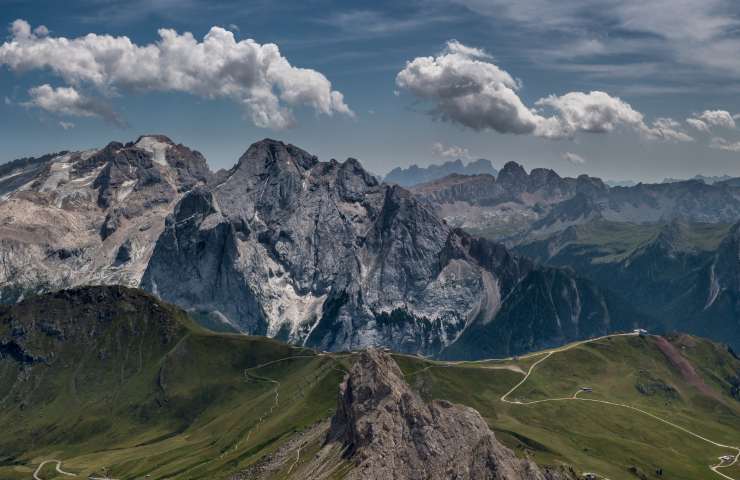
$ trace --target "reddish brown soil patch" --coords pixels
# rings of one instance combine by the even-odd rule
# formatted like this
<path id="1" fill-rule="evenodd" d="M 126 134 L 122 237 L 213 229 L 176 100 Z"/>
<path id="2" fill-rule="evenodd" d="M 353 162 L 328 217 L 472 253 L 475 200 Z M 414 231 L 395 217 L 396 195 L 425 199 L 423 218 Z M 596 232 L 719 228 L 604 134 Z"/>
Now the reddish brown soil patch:
<path id="1" fill-rule="evenodd" d="M 672 365 L 680 371 L 681 375 L 686 382 L 695 387 L 703 394 L 722 402 L 722 398 L 715 391 L 711 389 L 697 373 L 690 361 L 684 357 L 678 349 L 664 337 L 657 337 L 657 346 L 668 359 Z"/>

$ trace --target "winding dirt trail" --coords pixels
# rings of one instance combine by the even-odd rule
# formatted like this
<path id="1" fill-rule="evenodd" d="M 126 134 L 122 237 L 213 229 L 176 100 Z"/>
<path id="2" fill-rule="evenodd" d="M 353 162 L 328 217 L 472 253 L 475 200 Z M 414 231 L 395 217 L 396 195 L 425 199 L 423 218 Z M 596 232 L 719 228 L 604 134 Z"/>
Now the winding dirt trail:
<path id="1" fill-rule="evenodd" d="M 50 460 L 45 460 L 40 463 L 35 471 L 33 475 L 33 480 L 43 480 L 39 475 L 44 466 L 51 463 L 55 463 L 56 465 L 55 469 L 59 473 L 66 476 L 74 477 L 78 476 L 76 474 L 64 471 L 61 467 L 62 463 L 60 460 L 52 459 L 48 459 Z"/>
<path id="2" fill-rule="evenodd" d="M 547 402 L 570 401 L 577 401 L 597 403 L 610 406 L 629 409 L 668 425 L 704 442 L 720 448 L 724 448 L 736 452 L 734 456 L 729 455 L 718 457 L 719 463 L 707 467 L 712 471 L 727 480 L 738 480 L 719 471 L 719 469 L 726 469 L 740 462 L 740 447 L 728 445 L 713 441 L 690 430 L 639 408 L 630 405 L 603 400 L 584 398 L 578 396 L 583 390 L 579 390 L 571 396 L 530 401 L 512 400 L 508 398 L 512 394 L 528 380 L 535 368 L 556 353 L 563 352 L 584 344 L 595 342 L 609 337 L 626 336 L 636 336 L 636 333 L 625 333 L 606 336 L 574 343 L 545 353 L 543 357 L 531 365 L 524 378 L 500 398 L 501 402 L 517 405 L 534 405 Z M 724 459 L 732 456 L 732 461 Z"/>

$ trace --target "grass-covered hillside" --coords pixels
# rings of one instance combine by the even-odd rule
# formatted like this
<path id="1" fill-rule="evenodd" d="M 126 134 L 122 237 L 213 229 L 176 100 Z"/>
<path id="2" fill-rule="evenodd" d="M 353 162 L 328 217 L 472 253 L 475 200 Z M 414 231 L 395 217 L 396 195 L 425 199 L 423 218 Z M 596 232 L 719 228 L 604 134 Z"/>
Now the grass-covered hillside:
<path id="1" fill-rule="evenodd" d="M 352 467 L 337 453 L 317 457 L 336 404 L 338 386 L 353 354 L 323 354 L 261 338 L 207 331 L 195 325 L 184 312 L 138 291 L 117 287 L 93 287 L 44 295 L 0 311 L 0 479 L 70 479 L 56 468 L 83 478 L 166 479 L 340 478 Z M 719 463 L 718 456 L 739 453 L 709 442 L 740 447 L 740 361 L 725 347 L 694 337 L 619 336 L 506 360 L 475 362 L 437 362 L 411 356 L 395 355 L 408 383 L 426 399 L 445 399 L 477 408 L 505 444 L 545 465 L 570 464 L 578 473 L 593 472 L 611 480 L 632 478 L 721 479 L 709 467 Z M 740 479 L 740 465 L 717 470 L 729 478 Z M 584 385 L 594 390 L 572 396 Z"/>
<path id="2" fill-rule="evenodd" d="M 460 364 L 430 363 L 411 357 L 398 359 L 410 383 L 427 398 L 441 398 L 469 405 L 480 411 L 503 442 L 544 464 L 562 462 L 576 466 L 578 471 L 595 472 L 612 479 L 640 478 L 701 479 L 723 478 L 710 470 L 708 466 L 719 464 L 718 456 L 740 454 L 739 450 L 717 447 L 677 427 L 684 428 L 719 444 L 740 447 L 740 360 L 727 348 L 699 338 L 683 335 L 668 338 L 635 335 L 606 338 L 552 353 L 543 352 L 512 360 Z M 740 464 L 719 471 L 731 478 L 740 479 Z M 531 367 L 540 360 L 527 380 L 502 400 L 503 396 L 522 380 Z M 573 398 L 582 386 L 593 389 L 592 393 L 582 392 Z M 662 422 L 659 418 L 673 423 L 679 427 Z"/>
<path id="3" fill-rule="evenodd" d="M 249 465 L 276 444 L 330 416 L 335 406 L 337 387 L 343 375 L 341 360 L 263 338 L 205 332 L 190 321 L 184 312 L 139 291 L 114 287 L 81 289 L 42 296 L 0 311 L 0 429 L 0 479 L 28 479 L 38 463 L 49 458 L 63 460 L 63 470 L 85 476 L 108 469 L 113 478 L 222 478 Z M 63 478 L 51 463 L 43 469 L 42 479 Z"/>

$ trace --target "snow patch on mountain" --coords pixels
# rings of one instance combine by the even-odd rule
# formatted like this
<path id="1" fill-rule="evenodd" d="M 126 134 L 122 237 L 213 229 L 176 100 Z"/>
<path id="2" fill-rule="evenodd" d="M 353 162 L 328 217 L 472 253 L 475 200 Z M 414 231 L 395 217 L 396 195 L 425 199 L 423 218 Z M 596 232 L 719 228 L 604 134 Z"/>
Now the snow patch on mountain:
<path id="1" fill-rule="evenodd" d="M 142 136 L 135 145 L 135 146 L 152 154 L 153 161 L 163 166 L 167 166 L 166 154 L 171 145 L 153 136 Z"/>

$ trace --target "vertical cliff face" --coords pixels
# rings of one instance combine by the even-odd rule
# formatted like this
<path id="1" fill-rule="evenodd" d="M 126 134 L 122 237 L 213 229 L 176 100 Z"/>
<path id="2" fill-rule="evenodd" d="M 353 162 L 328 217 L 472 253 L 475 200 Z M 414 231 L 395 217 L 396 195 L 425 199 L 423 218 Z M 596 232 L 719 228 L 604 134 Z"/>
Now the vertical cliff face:
<path id="1" fill-rule="evenodd" d="M 0 191 L 8 191 L 0 200 L 0 292 L 3 302 L 12 303 L 27 294 L 86 284 L 118 284 L 141 287 L 198 314 L 242 332 L 263 335 L 331 351 L 383 345 L 404 352 L 437 355 L 459 339 L 474 325 L 489 326 L 506 307 L 509 296 L 536 266 L 512 256 L 502 246 L 470 236 L 449 226 L 429 205 L 399 186 L 381 184 L 354 159 L 322 161 L 297 147 L 268 139 L 253 144 L 230 171 L 211 174 L 202 155 L 160 135 L 148 135 L 126 144 L 114 142 L 99 150 L 72 153 L 13 164 L 27 182 L 18 187 L 13 179 L 0 179 Z M 561 310 L 584 312 L 577 319 L 610 326 L 600 302 L 580 303 L 578 292 L 545 292 L 544 297 L 562 298 L 557 308 L 541 309 L 542 315 L 521 320 L 525 324 L 496 348 L 466 352 L 472 356 L 503 353 L 572 339 L 587 329 L 562 327 Z M 523 169 L 508 165 L 501 183 L 519 192 Z M 557 179 L 552 172 L 538 171 L 529 176 L 542 188 Z M 516 302 L 540 301 L 541 294 L 520 287 Z M 526 342 L 516 335 L 527 331 Z M 541 337 L 535 330 L 546 324 Z"/>
<path id="2" fill-rule="evenodd" d="M 393 478 L 401 480 L 442 479 L 540 480 L 569 478 L 567 474 L 543 471 L 531 461 L 517 458 L 513 452 L 499 443 L 479 413 L 473 409 L 441 401 L 426 403 L 408 387 L 398 366 L 390 356 L 371 349 L 362 353 L 340 388 L 337 408 L 326 442 L 328 447 L 338 444 L 353 467 L 347 479 Z"/>
<path id="3" fill-rule="evenodd" d="M 194 190 L 183 198 L 168 219 L 143 277 L 142 286 L 167 300 L 220 318 L 239 330 L 329 350 L 341 350 L 383 345 L 398 351 L 436 355 L 457 340 L 472 324 L 489 324 L 501 309 L 506 298 L 534 267 L 530 262 L 514 258 L 501 246 L 471 237 L 450 227 L 431 208 L 400 186 L 380 184 L 354 160 L 324 162 L 296 147 L 269 139 L 252 145 L 230 172 L 216 185 Z M 578 335 L 579 328 L 558 328 L 544 343 Z M 584 311 L 584 318 L 609 319 L 598 301 Z M 557 314 L 548 310 L 546 318 L 524 319 L 525 323 L 558 324 Z M 581 312 L 576 291 L 562 301 Z M 517 345 L 536 346 L 540 341 L 513 342 Z M 496 351 L 509 352 L 509 343 Z M 529 298 L 526 290 L 519 297 Z"/>
<path id="4" fill-rule="evenodd" d="M 481 269 L 467 259 L 440 260 L 440 254 L 454 234 L 446 224 L 402 187 L 381 185 L 354 160 L 321 162 L 301 149 L 267 139 L 252 146 L 222 182 L 208 190 L 194 190 L 181 201 L 167 223 L 141 285 L 169 300 L 195 309 L 217 311 L 238 329 L 329 349 L 337 349 L 382 344 L 406 351 L 433 353 L 454 339 L 470 318 L 478 313 L 484 288 L 496 288 L 492 281 L 485 285 Z"/>

